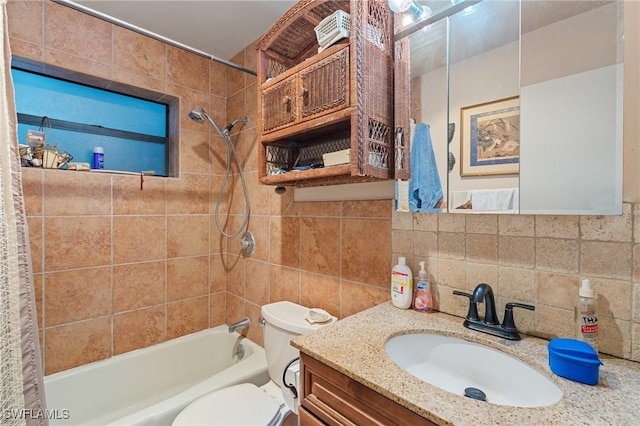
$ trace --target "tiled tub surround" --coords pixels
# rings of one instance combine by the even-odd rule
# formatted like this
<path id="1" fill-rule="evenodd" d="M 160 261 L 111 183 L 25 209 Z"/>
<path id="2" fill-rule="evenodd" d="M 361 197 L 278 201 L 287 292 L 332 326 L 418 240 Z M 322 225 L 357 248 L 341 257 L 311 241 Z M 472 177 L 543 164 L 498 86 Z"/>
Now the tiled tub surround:
<path id="1" fill-rule="evenodd" d="M 527 424 L 550 425 L 557 424 L 628 425 L 637 423 L 637 408 L 640 403 L 640 363 L 605 356 L 601 357 L 604 365 L 600 367 L 600 377 L 598 386 L 585 385 L 555 376 L 548 367 L 546 340 L 526 336 L 519 342 L 508 341 L 464 328 L 460 318 L 441 313 L 427 314 L 395 308 L 389 301 L 312 333 L 294 339 L 293 344 L 303 352 L 439 425 L 523 425 Z M 385 352 L 384 345 L 391 336 L 413 332 L 430 332 L 459 337 L 498 349 L 519 358 L 554 380 L 563 391 L 562 401 L 549 407 L 523 408 L 500 406 L 474 400 L 447 392 L 418 379 L 395 364 Z M 501 374 L 497 371 L 488 374 Z"/>
<path id="2" fill-rule="evenodd" d="M 139 177 L 28 169 L 23 173 L 45 367 L 48 374 L 108 357 L 247 316 L 253 321 L 247 336 L 261 344 L 263 335 L 257 322 L 262 304 L 283 300 L 320 307 L 342 318 L 389 300 L 389 271 L 400 255 L 406 256 L 413 270 L 424 259 L 438 289 L 440 309 L 462 317 L 466 312 L 463 299 L 450 296 L 452 289 L 472 289 L 478 282 L 487 281 L 496 291 L 499 304 L 513 300 L 536 304 L 536 312 L 516 311 L 516 322 L 521 329 L 547 337 L 573 334 L 572 308 L 581 276 L 590 277 L 599 295 L 602 351 L 640 361 L 640 206 L 626 203 L 621 217 L 392 214 L 392 201 L 294 203 L 291 189 L 281 196 L 257 181 L 256 103 L 256 78 L 51 2 L 9 0 L 8 13 L 12 52 L 15 56 L 128 85 L 169 94 L 180 99 L 179 178 L 145 177 L 144 191 L 139 191 Z M 233 136 L 246 174 L 253 213 L 249 225 L 258 245 L 252 258 L 241 258 L 238 239 L 223 241 L 213 224 L 213 208 L 224 169 L 223 144 L 209 127 L 196 124 L 187 117 L 188 110 L 202 105 L 219 124 L 248 115 L 250 124 Z M 229 230 L 241 222 L 244 208 L 240 182 L 236 177 L 220 211 L 229 211 Z M 255 70 L 255 46 L 248 46 L 231 61 Z"/>

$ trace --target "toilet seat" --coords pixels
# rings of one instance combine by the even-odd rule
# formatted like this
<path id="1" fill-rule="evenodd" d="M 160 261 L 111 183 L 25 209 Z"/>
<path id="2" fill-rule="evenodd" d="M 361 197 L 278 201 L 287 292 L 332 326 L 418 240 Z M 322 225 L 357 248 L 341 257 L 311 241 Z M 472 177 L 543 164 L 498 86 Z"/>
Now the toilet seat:
<path id="1" fill-rule="evenodd" d="M 189 405 L 176 417 L 172 424 L 174 426 L 217 425 L 275 425 L 279 423 L 282 417 L 281 410 L 282 403 L 266 393 L 255 385 L 250 383 L 244 383 L 215 391 L 200 398 Z"/>

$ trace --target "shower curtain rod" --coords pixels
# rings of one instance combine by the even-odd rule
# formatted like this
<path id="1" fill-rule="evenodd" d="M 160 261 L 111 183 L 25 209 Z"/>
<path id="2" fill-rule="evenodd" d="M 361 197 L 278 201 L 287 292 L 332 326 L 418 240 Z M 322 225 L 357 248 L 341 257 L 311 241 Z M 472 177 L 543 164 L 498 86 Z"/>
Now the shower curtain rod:
<path id="1" fill-rule="evenodd" d="M 256 71 L 246 68 L 234 63 L 211 54 L 192 47 L 168 38 L 150 31 L 114 17 L 95 10 L 69 0 L 51 0 L 57 3 L 66 6 L 84 13 L 114 24 L 160 41 L 214 61 L 231 67 L 237 70 L 253 75 L 257 75 Z"/>

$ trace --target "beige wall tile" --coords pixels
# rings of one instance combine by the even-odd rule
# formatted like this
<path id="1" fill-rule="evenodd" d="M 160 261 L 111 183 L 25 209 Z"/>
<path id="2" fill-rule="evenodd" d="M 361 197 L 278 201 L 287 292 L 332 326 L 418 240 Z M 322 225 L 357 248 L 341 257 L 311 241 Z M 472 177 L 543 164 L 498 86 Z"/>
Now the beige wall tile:
<path id="1" fill-rule="evenodd" d="M 392 231 L 391 238 L 392 251 L 395 253 L 399 253 L 407 255 L 414 252 L 414 238 L 419 238 L 421 237 L 428 240 L 427 235 L 422 235 L 417 237 L 413 232 L 409 230 L 400 229 L 396 229 Z M 429 233 L 422 233 L 425 234 L 431 234 Z"/>
<path id="2" fill-rule="evenodd" d="M 631 349 L 632 351 L 631 360 L 640 361 L 640 323 L 632 323 L 631 337 L 632 345 Z"/>
<path id="3" fill-rule="evenodd" d="M 438 257 L 461 260 L 466 257 L 466 249 L 465 233 L 438 232 L 438 244 L 437 249 Z"/>
<path id="4" fill-rule="evenodd" d="M 551 339 L 559 337 L 568 338 L 575 338 L 575 324 L 574 313 L 572 309 L 566 309 L 537 304 L 535 312 L 536 322 L 536 335 L 547 339 Z M 518 323 L 515 324 L 520 327 Z"/>
<path id="5" fill-rule="evenodd" d="M 240 71 L 227 67 L 226 70 L 226 78 L 227 96 L 232 96 L 244 88 L 244 74 Z"/>
<path id="6" fill-rule="evenodd" d="M 438 225 L 438 231 L 443 232 L 450 232 L 461 233 L 465 231 L 466 223 L 466 216 L 459 214 L 445 214 L 437 217 Z M 414 226 L 415 230 L 418 228 Z"/>
<path id="7" fill-rule="evenodd" d="M 207 122 L 202 124 L 195 122 L 188 117 L 188 113 L 193 109 L 201 107 L 205 109 L 217 122 L 216 116 L 216 111 L 206 107 L 209 105 L 209 95 L 204 91 L 198 91 L 182 86 L 167 82 L 167 94 L 173 96 L 180 98 L 179 123 L 180 129 L 182 130 L 186 129 L 198 131 L 203 131 L 203 128 L 209 126 Z M 221 122 L 225 122 L 224 118 Z"/>
<path id="8" fill-rule="evenodd" d="M 111 356 L 111 317 L 106 317 L 94 319 L 45 329 L 45 349 L 46 353 L 45 370 L 46 375 L 51 374 L 81 365 L 107 358 Z"/>
<path id="9" fill-rule="evenodd" d="M 47 47 L 104 64 L 111 64 L 112 58 L 112 26 L 108 22 L 96 19 L 86 14 L 68 7 L 47 1 L 45 11 L 45 38 Z M 73 25 L 60 25 L 61 22 L 73 22 Z"/>
<path id="10" fill-rule="evenodd" d="M 209 292 L 213 294 L 226 291 L 227 287 L 225 264 L 224 260 L 223 255 L 219 254 L 214 254 L 209 257 L 210 260 L 209 265 Z"/>
<path id="11" fill-rule="evenodd" d="M 413 225 L 414 217 L 412 213 L 403 212 L 399 212 L 393 211 L 392 214 L 392 231 L 401 230 L 406 230 L 410 231 L 413 229 Z M 437 227 L 433 230 L 437 230 Z"/>
<path id="12" fill-rule="evenodd" d="M 535 233 L 535 227 L 534 216 L 522 215 L 500 215 L 498 218 L 498 231 L 500 235 L 523 236 L 533 237 Z"/>
<path id="13" fill-rule="evenodd" d="M 247 336 L 251 340 L 257 343 L 262 346 L 264 346 L 263 332 L 263 328 L 259 326 L 260 322 L 261 314 L 261 306 L 251 303 L 246 303 L 246 315 L 250 320 L 250 327 L 246 330 L 242 330 L 242 334 Z"/>
<path id="14" fill-rule="evenodd" d="M 116 215 L 127 215 L 131 214 L 146 215 L 165 215 L 166 209 L 165 178 L 144 176 L 143 189 L 140 189 L 140 176 L 113 176 L 113 213 Z"/>
<path id="15" fill-rule="evenodd" d="M 342 209 L 341 203 L 333 202 L 307 202 L 305 203 L 300 203 L 301 212 L 299 213 L 303 216 L 318 217 L 322 216 L 325 217 L 340 217 Z"/>
<path id="16" fill-rule="evenodd" d="M 209 62 L 207 59 L 176 47 L 170 46 L 166 46 L 167 58 L 167 81 L 199 91 L 209 92 Z"/>
<path id="17" fill-rule="evenodd" d="M 269 250 L 270 248 L 270 218 L 267 216 L 259 216 L 255 215 L 255 216 L 250 217 L 248 231 L 251 232 L 254 238 L 255 242 L 254 252 L 251 256 L 252 259 L 268 262 L 270 254 Z M 243 231 L 239 236 L 241 240 L 244 233 Z M 239 240 L 237 247 L 241 248 L 241 244 Z M 239 217 L 237 221 L 241 221 Z"/>
<path id="18" fill-rule="evenodd" d="M 271 303 L 285 300 L 300 304 L 301 286 L 301 275 L 299 269 L 288 268 L 280 265 L 270 265 L 270 280 L 269 303 Z"/>
<path id="19" fill-rule="evenodd" d="M 465 261 L 458 260 L 439 258 L 437 264 L 437 283 L 444 286 L 457 289 L 465 289 L 466 285 L 466 280 Z"/>
<path id="20" fill-rule="evenodd" d="M 42 43 L 35 44 L 16 39 L 12 39 L 11 42 L 12 56 L 15 58 L 24 58 L 37 61 L 39 62 L 44 61 L 44 49 Z"/>
<path id="21" fill-rule="evenodd" d="M 259 184 L 257 172 L 251 172 L 246 174 L 246 183 L 248 188 L 251 210 L 255 215 L 268 215 L 270 210 L 270 197 L 273 187 Z M 241 191 L 238 191 L 236 196 L 238 199 L 242 198 L 241 208 L 240 212 L 244 212 L 244 198 Z"/>
<path id="22" fill-rule="evenodd" d="M 245 93 L 246 89 L 243 89 L 230 95 L 227 99 L 227 104 L 226 108 L 228 121 L 230 122 L 239 118 L 246 117 L 245 98 Z"/>
<path id="23" fill-rule="evenodd" d="M 20 0 L 18 1 L 11 0 L 7 2 L 7 14 L 9 17 L 9 35 L 11 39 L 17 39 L 30 42 L 36 45 L 43 46 L 44 41 L 43 20 L 43 7 L 44 3 L 39 1 Z"/>
<path id="24" fill-rule="evenodd" d="M 210 69 L 209 73 L 210 81 L 209 85 L 211 94 L 222 97 L 226 97 L 226 72 L 227 66 L 218 62 L 214 61 L 210 61 L 209 65 Z"/>
<path id="25" fill-rule="evenodd" d="M 583 240 L 615 241 L 622 242 L 627 242 L 632 241 L 633 221 L 633 213 L 631 204 L 623 204 L 623 214 L 619 216 L 580 216 L 580 226 Z"/>
<path id="26" fill-rule="evenodd" d="M 167 338 L 171 339 L 198 331 L 202 330 L 208 327 L 208 316 L 209 296 L 183 300 L 167 304 Z"/>
<path id="27" fill-rule="evenodd" d="M 29 237 L 31 259 L 32 265 L 32 269 L 34 273 L 39 273 L 43 271 L 43 261 L 44 257 L 43 244 L 43 217 L 27 217 L 27 221 Z"/>
<path id="28" fill-rule="evenodd" d="M 568 309 L 572 309 L 577 303 L 580 284 L 579 278 L 575 276 L 538 271 L 535 275 L 537 290 L 537 301 L 539 304 Z"/>
<path id="29" fill-rule="evenodd" d="M 415 256 L 430 257 L 438 257 L 438 234 L 434 232 L 413 231 L 413 252 Z M 441 234 L 446 242 L 448 237 L 454 237 L 451 245 L 446 246 L 455 250 L 461 248 L 456 246 L 455 241 L 455 234 L 446 234 L 448 235 Z M 411 242 L 411 234 L 407 237 Z M 450 256 L 455 258 L 457 256 Z"/>
<path id="30" fill-rule="evenodd" d="M 249 259 L 247 258 L 245 274 L 245 296 L 247 301 L 260 306 L 269 302 L 270 275 L 269 266 L 267 263 L 260 261 Z"/>
<path id="31" fill-rule="evenodd" d="M 243 319 L 246 316 L 245 311 L 245 303 L 246 303 L 244 299 L 233 295 L 227 292 L 226 297 L 226 323 L 229 324 L 236 322 Z"/>
<path id="32" fill-rule="evenodd" d="M 497 262 L 497 237 L 494 235 L 472 234 L 468 234 L 466 238 L 466 247 L 467 259 L 470 261 L 484 263 L 493 263 Z"/>
<path id="33" fill-rule="evenodd" d="M 599 328 L 598 337 L 598 347 L 600 352 L 628 359 L 631 357 L 631 322 L 617 319 L 609 315 L 598 315 Z"/>
<path id="34" fill-rule="evenodd" d="M 114 315 L 113 320 L 113 354 L 115 355 L 126 352 L 160 343 L 166 339 L 165 324 L 165 305 Z"/>
<path id="35" fill-rule="evenodd" d="M 617 243 L 601 242 L 583 241 L 581 245 L 580 256 L 581 254 L 580 267 L 581 273 L 587 275 L 595 275 L 604 277 L 615 278 L 630 280 L 632 275 L 632 261 L 631 244 L 627 243 Z"/>
<path id="36" fill-rule="evenodd" d="M 592 286 L 597 298 L 597 311 L 598 315 L 610 315 L 617 319 L 626 320 L 631 320 L 632 294 L 632 284 L 625 281 L 592 279 Z"/>
<path id="37" fill-rule="evenodd" d="M 342 309 L 340 317 L 342 318 L 346 317 L 384 302 L 390 299 L 390 290 L 381 288 L 343 280 L 341 283 L 341 289 Z"/>
<path id="38" fill-rule="evenodd" d="M 326 310 L 336 317 L 340 318 L 341 309 L 340 302 L 340 279 L 303 272 L 301 278 L 301 305 L 311 308 L 320 308 Z"/>
<path id="39" fill-rule="evenodd" d="M 304 217 L 301 221 L 301 266 L 303 270 L 313 272 L 335 276 L 339 276 L 340 260 L 340 219 L 334 219 L 317 218 L 309 217 Z"/>
<path id="40" fill-rule="evenodd" d="M 207 295 L 209 293 L 208 276 L 209 256 L 201 256 L 199 257 L 190 257 L 167 260 L 167 301 L 170 302 L 194 297 Z"/>
<path id="41" fill-rule="evenodd" d="M 466 233 L 496 234 L 497 232 L 498 220 L 496 215 L 469 215 L 466 219 Z"/>
<path id="42" fill-rule="evenodd" d="M 44 188 L 45 194 L 44 213 L 48 216 L 106 215 L 111 214 L 111 176 L 102 174 L 77 173 L 61 170 L 47 170 Z"/>
<path id="43" fill-rule="evenodd" d="M 536 268 L 540 270 L 567 273 L 578 273 L 578 250 L 579 248 L 577 240 L 566 240 L 550 238 L 536 238 Z"/>
<path id="44" fill-rule="evenodd" d="M 244 297 L 245 295 L 245 268 L 246 260 L 237 256 L 228 255 L 227 269 L 227 291 L 235 296 Z"/>
<path id="45" fill-rule="evenodd" d="M 372 201 L 346 201 L 342 203 L 342 217 L 365 218 L 382 218 L 387 219 L 391 218 L 392 208 L 392 203 L 388 200 L 376 200 Z"/>
<path id="46" fill-rule="evenodd" d="M 165 259 L 165 247 L 166 234 L 165 231 L 165 216 L 115 216 L 113 219 L 113 255 L 114 263 L 125 263 L 143 261 Z"/>
<path id="47" fill-rule="evenodd" d="M 574 239 L 579 237 L 579 216 L 535 216 L 536 236 L 539 237 L 562 238 Z"/>
<path id="48" fill-rule="evenodd" d="M 182 215 L 178 216 L 167 216 L 167 257 L 170 258 L 188 256 L 201 256 L 209 254 L 209 215 Z"/>
<path id="49" fill-rule="evenodd" d="M 243 137 L 242 137 L 245 149 L 242 162 L 243 168 L 246 172 L 258 172 L 258 151 L 259 153 L 257 136 L 255 127 L 251 128 L 246 128 L 242 133 Z M 273 188 L 269 187 L 269 208 L 273 194 L 275 194 Z M 270 213 L 270 209 L 269 211 L 266 213 Z M 248 124 L 251 126 L 252 123 Z"/>
<path id="50" fill-rule="evenodd" d="M 113 312 L 116 313 L 165 303 L 165 267 L 165 260 L 154 262 L 136 263 L 121 265 L 115 265 L 113 268 Z"/>
<path id="51" fill-rule="evenodd" d="M 111 217 L 45 217 L 45 245 L 45 270 L 49 271 L 107 265 L 111 264 Z"/>
<path id="52" fill-rule="evenodd" d="M 498 266 L 498 280 L 497 285 L 494 289 L 501 297 L 528 301 L 533 302 L 537 293 L 536 288 L 535 274 L 533 270 L 527 269 Z"/>
<path id="53" fill-rule="evenodd" d="M 210 145 L 208 132 L 184 129 L 181 133 L 180 142 L 180 171 L 188 173 L 209 173 L 210 167 L 210 153 L 213 149 Z"/>
<path id="54" fill-rule="evenodd" d="M 209 322 L 209 327 L 215 327 L 219 325 L 225 324 L 226 316 L 226 294 L 223 292 L 220 293 L 212 294 L 209 299 L 210 304 L 209 309 L 210 313 Z"/>
<path id="55" fill-rule="evenodd" d="M 209 192 L 210 178 L 205 175 L 186 174 L 179 179 L 169 179 L 167 182 L 167 214 L 205 214 L 209 212 Z"/>
<path id="56" fill-rule="evenodd" d="M 34 168 L 22 168 L 21 171 L 24 202 L 25 202 L 26 216 L 42 216 L 43 212 L 43 179 L 44 173 L 42 169 Z"/>
<path id="57" fill-rule="evenodd" d="M 66 71 L 62 73 L 51 73 L 57 77 L 61 77 L 89 84 L 96 87 L 105 88 L 112 77 L 112 66 L 106 66 L 101 62 L 96 62 L 94 60 L 53 49 L 48 46 L 44 53 L 44 60 L 47 65 L 62 70 Z"/>
<path id="58" fill-rule="evenodd" d="M 498 240 L 499 252 L 499 263 L 503 265 L 511 266 L 526 267 L 530 268 L 534 266 L 535 260 L 535 253 L 534 249 L 535 243 L 535 239 L 528 237 L 522 237 L 500 236 Z"/>
<path id="59" fill-rule="evenodd" d="M 45 275 L 45 318 L 47 327 L 108 315 L 112 313 L 112 277 L 110 268 L 97 268 L 51 273 Z"/>
<path id="60" fill-rule="evenodd" d="M 466 262 L 466 290 L 472 291 L 479 283 L 486 283 L 494 287 L 498 285 L 498 266 L 489 264 Z"/>
<path id="61" fill-rule="evenodd" d="M 166 45 L 162 42 L 150 38 L 118 26 L 113 26 L 113 32 L 114 54 L 113 61 L 115 67 L 124 69 L 128 71 L 159 79 L 165 79 L 167 58 L 166 51 Z"/>
<path id="62" fill-rule="evenodd" d="M 640 283 L 632 283 L 633 298 L 632 303 L 633 321 L 640 322 Z"/>
<path id="63" fill-rule="evenodd" d="M 389 275 L 392 265 L 390 265 L 391 239 L 390 221 L 386 219 L 342 219 L 341 261 L 341 276 L 345 279 L 384 287 L 388 285 Z"/>
<path id="64" fill-rule="evenodd" d="M 413 229 L 417 231 L 430 231 L 434 232 L 438 231 L 438 214 L 412 214 L 413 218 Z M 463 230 L 459 229 L 457 230 L 460 232 Z"/>

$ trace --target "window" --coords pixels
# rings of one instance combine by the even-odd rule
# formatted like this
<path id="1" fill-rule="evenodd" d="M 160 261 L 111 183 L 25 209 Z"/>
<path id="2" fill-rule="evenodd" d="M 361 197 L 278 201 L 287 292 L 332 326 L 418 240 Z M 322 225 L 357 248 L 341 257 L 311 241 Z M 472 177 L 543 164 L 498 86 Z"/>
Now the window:
<path id="1" fill-rule="evenodd" d="M 104 147 L 104 170 L 136 172 L 153 171 L 156 175 L 167 176 L 169 148 L 168 136 L 168 105 L 138 98 L 13 68 L 12 72 L 18 116 L 18 135 L 20 144 L 26 144 L 28 130 L 40 130 L 46 133 L 46 144 L 55 146 L 58 151 L 71 153 L 74 162 L 91 163 L 94 146 Z"/>

